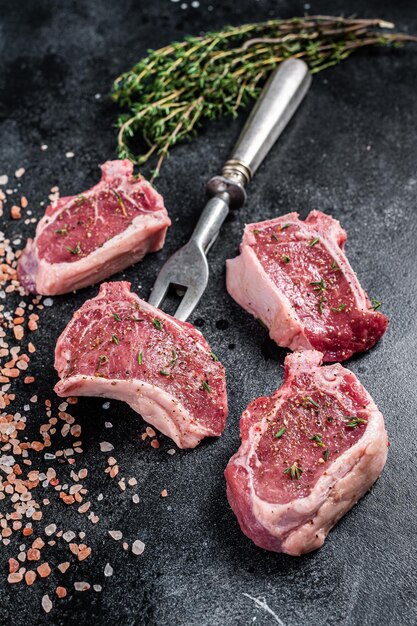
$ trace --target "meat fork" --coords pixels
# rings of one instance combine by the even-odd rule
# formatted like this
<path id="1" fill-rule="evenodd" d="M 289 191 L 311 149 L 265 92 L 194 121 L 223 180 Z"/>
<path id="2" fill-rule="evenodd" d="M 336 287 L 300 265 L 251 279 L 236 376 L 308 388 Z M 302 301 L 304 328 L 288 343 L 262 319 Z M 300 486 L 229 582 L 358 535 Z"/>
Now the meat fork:
<path id="1" fill-rule="evenodd" d="M 311 76 L 305 63 L 298 59 L 290 59 L 281 63 L 273 73 L 265 86 L 244 127 L 231 155 L 222 169 L 222 175 L 211 178 L 207 185 L 207 191 L 211 197 L 204 209 L 189 241 L 169 258 L 160 270 L 148 302 L 155 307 L 161 307 L 171 285 L 185 293 L 174 315 L 178 319 L 184 321 L 190 316 L 205 291 L 209 277 L 209 268 L 206 255 L 217 238 L 221 227 L 231 208 L 240 208 L 246 200 L 245 188 L 277 139 L 281 134 L 306 94 L 311 83 Z"/>

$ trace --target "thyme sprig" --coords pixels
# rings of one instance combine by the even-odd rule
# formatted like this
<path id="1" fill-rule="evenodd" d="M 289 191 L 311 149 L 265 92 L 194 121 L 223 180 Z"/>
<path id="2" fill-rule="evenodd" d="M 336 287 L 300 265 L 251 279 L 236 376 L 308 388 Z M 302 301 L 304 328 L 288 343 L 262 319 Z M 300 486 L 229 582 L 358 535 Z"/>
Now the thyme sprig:
<path id="1" fill-rule="evenodd" d="M 141 165 L 153 155 L 158 155 L 154 176 L 158 175 L 163 161 L 172 147 L 178 142 L 191 137 L 204 120 L 216 119 L 224 115 L 236 116 L 239 109 L 257 97 L 270 72 L 286 58 L 302 58 L 307 62 L 313 74 L 337 64 L 351 55 L 356 50 L 365 46 L 398 45 L 408 41 L 417 41 L 415 37 L 400 33 L 386 33 L 380 29 L 392 29 L 394 24 L 378 19 L 349 19 L 331 16 L 306 16 L 282 20 L 278 19 L 226 28 L 197 37 L 193 36 L 156 50 L 152 50 L 130 70 L 117 78 L 113 86 L 112 98 L 127 110 L 118 118 L 118 153 L 121 158 L 128 158 Z M 138 133 L 148 147 L 141 154 L 135 154 L 132 138 Z"/>

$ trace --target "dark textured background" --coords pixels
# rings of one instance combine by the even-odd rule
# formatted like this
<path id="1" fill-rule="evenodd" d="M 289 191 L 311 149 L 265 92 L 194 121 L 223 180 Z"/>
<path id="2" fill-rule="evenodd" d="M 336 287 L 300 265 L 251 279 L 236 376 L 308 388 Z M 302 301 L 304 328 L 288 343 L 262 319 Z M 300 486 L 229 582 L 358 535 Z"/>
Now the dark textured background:
<path id="1" fill-rule="evenodd" d="M 246 207 L 230 217 L 210 255 L 212 275 L 208 289 L 191 321 L 196 321 L 227 369 L 230 414 L 224 435 L 219 440 L 205 442 L 196 450 L 167 455 L 171 443 L 166 438 L 157 452 L 139 440 L 144 423 L 123 404 L 112 401 L 109 411 L 103 410 L 101 400 L 82 399 L 73 412 L 83 427 L 84 453 L 76 466 L 89 468 L 87 483 L 95 511 L 102 517 L 97 527 L 55 500 L 45 512 L 44 526 L 54 520 L 63 529 L 85 530 L 94 556 L 71 569 L 64 585 L 80 579 L 103 584 L 103 592 L 71 593 L 46 617 L 39 602 L 61 579 L 55 575 L 29 589 L 5 584 L 6 569 L 1 577 L 0 624 L 201 625 L 276 624 L 276 619 L 243 594 L 262 597 L 286 626 L 416 624 L 416 407 L 416 277 L 417 49 L 411 46 L 400 51 L 369 50 L 315 77 L 306 102 L 252 182 Z M 348 255 L 366 290 L 382 301 L 391 321 L 388 333 L 373 351 L 349 362 L 385 414 L 391 445 L 387 466 L 373 491 L 340 522 L 319 552 L 297 559 L 259 550 L 241 533 L 226 500 L 223 468 L 239 444 L 238 416 L 253 397 L 271 392 L 281 383 L 284 352 L 271 346 L 263 329 L 228 297 L 224 287 L 224 262 L 237 251 L 244 223 L 298 209 L 303 217 L 315 207 L 332 213 L 348 231 Z M 299 1 L 201 0 L 198 9 L 169 1 L 0 1 L 0 173 L 12 174 L 21 165 L 27 170 L 20 187 L 38 216 L 52 186 L 58 184 L 63 195 L 80 192 L 98 180 L 98 164 L 115 156 L 115 111 L 107 95 L 113 78 L 131 66 L 149 48 L 226 24 L 302 14 L 308 6 Z M 204 180 L 218 171 L 242 125 L 243 117 L 214 124 L 189 145 L 177 146 L 157 183 L 173 220 L 164 250 L 123 274 L 145 299 L 161 264 L 188 237 L 202 207 Z M 94 286 L 73 296 L 54 298 L 54 306 L 44 311 L 33 366 L 40 400 L 54 395 L 53 349 L 59 333 L 81 303 L 98 291 Z M 379 17 L 395 21 L 399 29 L 417 34 L 416 2 L 313 1 L 309 12 Z M 124 476 L 137 476 L 141 503 L 136 506 L 103 473 L 107 455 L 99 452 L 98 441 L 111 440 Z M 140 537 L 147 544 L 143 556 L 134 557 L 106 535 L 109 528 L 121 529 L 128 542 Z M 40 406 L 32 409 L 27 433 L 34 434 L 45 420 Z M 22 222 L 10 222 L 6 215 L 3 226 L 12 238 L 22 233 Z M 105 580 L 102 572 L 107 561 L 115 568 L 113 577 Z M 16 554 L 17 539 L 10 548 L 0 548 L 3 555 Z M 27 389 L 20 389 L 21 406 L 27 401 Z M 170 496 L 163 501 L 158 494 L 166 486 Z M 112 431 L 104 428 L 106 419 L 114 424 Z M 102 503 L 95 500 L 100 491 L 106 495 Z M 32 234 L 34 226 L 27 226 L 22 234 Z M 64 157 L 68 150 L 75 152 L 73 160 Z M 53 565 L 64 558 L 51 554 Z"/>

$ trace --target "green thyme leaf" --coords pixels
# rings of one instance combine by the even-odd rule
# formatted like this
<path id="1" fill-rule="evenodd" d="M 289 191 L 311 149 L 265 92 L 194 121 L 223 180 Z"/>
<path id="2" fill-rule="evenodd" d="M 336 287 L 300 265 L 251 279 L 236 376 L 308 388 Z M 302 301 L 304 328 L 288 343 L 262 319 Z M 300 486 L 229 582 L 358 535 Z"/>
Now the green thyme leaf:
<path id="1" fill-rule="evenodd" d="M 369 308 L 375 311 L 379 310 L 381 307 L 383 303 L 382 301 L 379 301 L 373 298 L 371 301 L 372 306 L 370 307 Z"/>
<path id="2" fill-rule="evenodd" d="M 346 426 L 346 427 L 350 428 L 355 429 L 360 425 L 358 424 L 366 424 L 367 420 L 355 416 L 351 417 L 345 417 L 344 420 L 347 421 Z"/>
<path id="3" fill-rule="evenodd" d="M 347 305 L 342 303 L 337 307 L 332 307 L 331 310 L 335 312 L 341 312 L 345 310 Z"/>
<path id="4" fill-rule="evenodd" d="M 72 248 L 69 246 L 65 246 L 65 249 L 74 255 L 78 255 L 81 254 L 82 250 L 81 249 L 79 241 L 74 248 Z"/>
<path id="5" fill-rule="evenodd" d="M 68 235 L 68 225 L 66 224 L 65 223 L 63 227 L 56 230 L 54 232 L 59 235 Z"/>
<path id="6" fill-rule="evenodd" d="M 320 434 L 316 434 L 314 435 L 309 437 L 309 440 L 315 441 L 319 446 L 324 447 L 325 447 L 325 445 L 322 440 L 322 436 Z"/>
<path id="7" fill-rule="evenodd" d="M 320 405 L 309 396 L 306 396 L 304 400 L 306 404 L 310 404 L 314 406 L 319 409 L 320 409 Z"/>
<path id="8" fill-rule="evenodd" d="M 314 290 L 320 292 L 326 291 L 327 288 L 325 282 L 323 278 L 321 278 L 320 281 L 314 281 L 310 282 L 310 285 L 313 285 Z"/>
<path id="9" fill-rule="evenodd" d="M 287 468 L 282 472 L 285 474 L 289 474 L 292 481 L 294 479 L 299 480 L 303 471 L 303 469 L 295 462 L 293 465 Z"/>
<path id="10" fill-rule="evenodd" d="M 286 431 L 287 430 L 285 426 L 282 426 L 280 430 L 273 436 L 278 439 L 279 439 L 283 436 Z"/>
<path id="11" fill-rule="evenodd" d="M 162 323 L 158 318 L 154 318 L 152 321 L 153 325 L 159 330 L 162 330 Z"/>

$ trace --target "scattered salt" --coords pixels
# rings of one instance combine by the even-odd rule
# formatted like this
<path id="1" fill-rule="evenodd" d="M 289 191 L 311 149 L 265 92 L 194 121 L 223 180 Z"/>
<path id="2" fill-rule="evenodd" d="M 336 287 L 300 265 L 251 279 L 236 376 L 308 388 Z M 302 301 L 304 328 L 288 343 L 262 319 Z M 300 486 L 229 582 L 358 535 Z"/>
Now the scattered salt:
<path id="1" fill-rule="evenodd" d="M 103 591 L 102 590 L 102 586 L 98 584 L 97 584 L 93 585 L 93 587 L 94 591 L 99 592 Z"/>
<path id="2" fill-rule="evenodd" d="M 82 591 L 80 592 L 86 591 L 91 588 L 89 583 L 84 581 L 79 581 L 81 582 L 74 582 L 74 587 L 76 591 Z"/>
<path id="3" fill-rule="evenodd" d="M 49 298 L 45 298 L 45 300 L 43 302 L 44 306 L 51 307 L 53 303 L 53 299 L 48 297 Z"/>
<path id="4" fill-rule="evenodd" d="M 138 495 L 139 494 L 135 494 L 132 496 L 132 500 L 135 504 L 139 503 L 140 499 Z"/>
<path id="5" fill-rule="evenodd" d="M 75 534 L 73 531 L 68 531 L 63 534 L 63 539 L 67 542 L 73 541 L 71 540 L 74 539 L 76 535 Z"/>
<path id="6" fill-rule="evenodd" d="M 107 410 L 107 408 L 108 410 L 110 406 L 110 402 L 105 402 L 104 404 L 103 402 L 102 408 Z"/>
<path id="7" fill-rule="evenodd" d="M 113 426 L 114 425 L 110 422 L 105 422 L 105 427 L 108 428 L 112 428 Z"/>
<path id="8" fill-rule="evenodd" d="M 100 450 L 103 452 L 109 452 L 113 450 L 114 448 L 114 447 L 111 443 L 104 441 L 102 442 L 100 442 Z"/>
<path id="9" fill-rule="evenodd" d="M 72 158 L 76 155 L 73 152 L 69 151 L 65 153 L 66 158 Z"/>
<path id="10" fill-rule="evenodd" d="M 16 178 L 20 178 L 24 175 L 25 171 L 25 168 L 22 167 L 17 170 L 16 169 L 15 176 Z"/>
<path id="11" fill-rule="evenodd" d="M 8 182 L 8 176 L 6 175 L 1 175 L 0 178 L 0 185 L 6 185 Z"/>
<path id="12" fill-rule="evenodd" d="M 42 151 L 44 151 L 48 149 L 48 146 L 46 144 L 42 144 L 40 148 L 41 148 Z"/>

